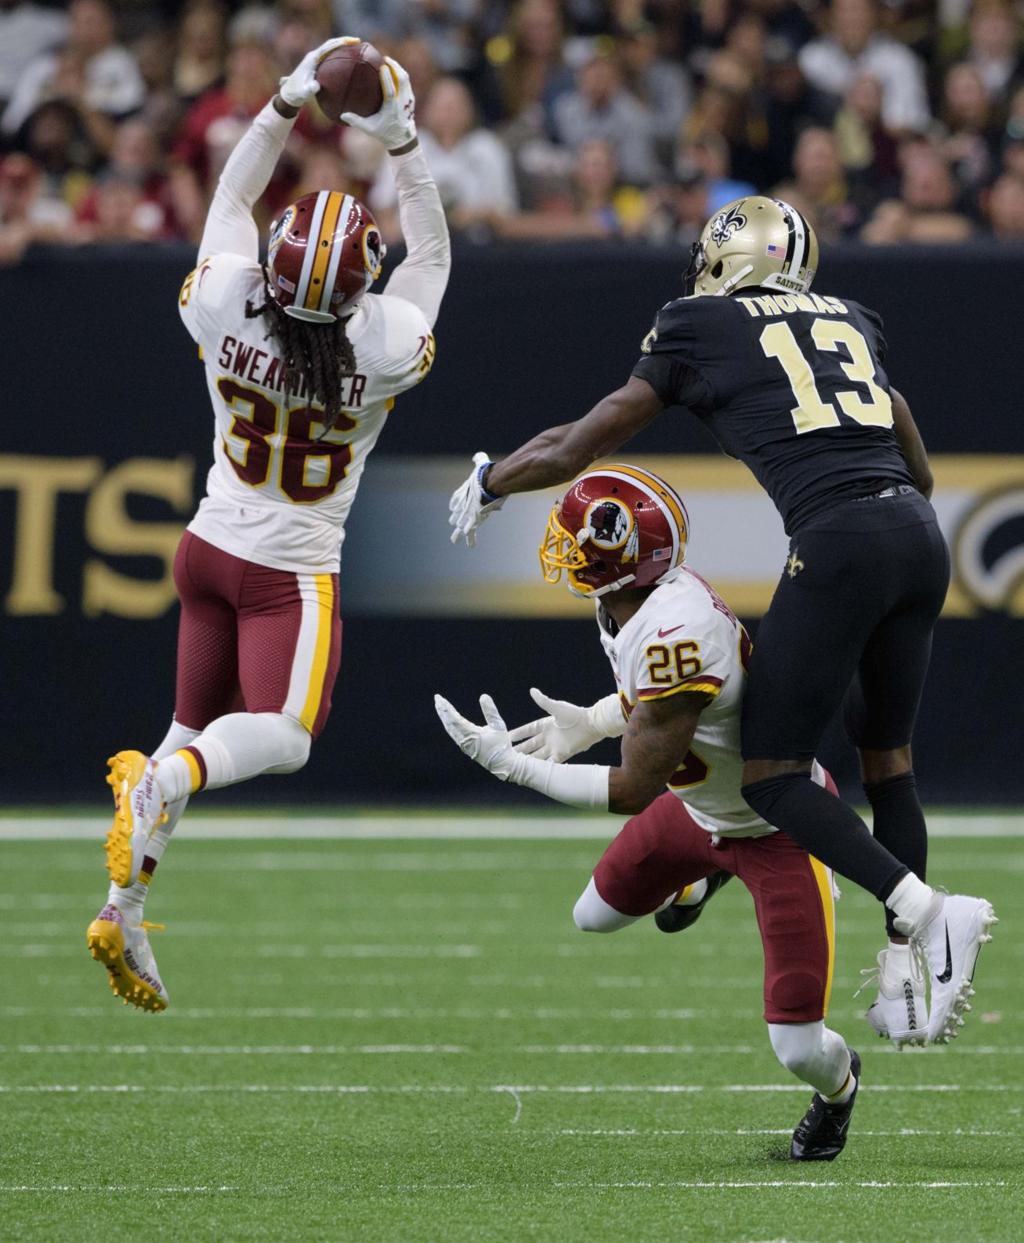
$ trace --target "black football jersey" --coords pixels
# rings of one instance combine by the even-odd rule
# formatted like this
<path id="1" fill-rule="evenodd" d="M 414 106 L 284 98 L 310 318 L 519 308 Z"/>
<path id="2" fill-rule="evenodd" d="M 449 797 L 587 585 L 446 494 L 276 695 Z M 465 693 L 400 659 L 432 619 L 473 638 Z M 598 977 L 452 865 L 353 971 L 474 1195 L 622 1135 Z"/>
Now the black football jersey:
<path id="1" fill-rule="evenodd" d="M 815 294 L 787 295 L 756 290 L 728 297 L 700 296 L 678 299 L 663 306 L 642 346 L 643 356 L 632 372 L 649 383 L 666 405 L 685 406 L 702 420 L 726 453 L 745 462 L 771 497 L 789 534 L 839 502 L 896 484 L 914 484 L 894 433 L 888 379 L 883 367 L 886 350 L 880 316 L 854 302 Z"/>

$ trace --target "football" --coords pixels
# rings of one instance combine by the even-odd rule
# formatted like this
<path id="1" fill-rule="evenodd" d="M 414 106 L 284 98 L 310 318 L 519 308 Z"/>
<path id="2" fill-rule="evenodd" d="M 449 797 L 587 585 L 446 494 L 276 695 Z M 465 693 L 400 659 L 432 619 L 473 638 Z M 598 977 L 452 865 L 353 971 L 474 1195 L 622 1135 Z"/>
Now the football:
<path id="1" fill-rule="evenodd" d="M 371 43 L 361 42 L 346 45 L 329 52 L 317 67 L 316 78 L 321 86 L 316 99 L 322 113 L 333 122 L 338 123 L 342 112 L 352 112 L 362 116 L 370 116 L 377 112 L 383 103 L 383 93 L 379 77 L 384 58 Z"/>

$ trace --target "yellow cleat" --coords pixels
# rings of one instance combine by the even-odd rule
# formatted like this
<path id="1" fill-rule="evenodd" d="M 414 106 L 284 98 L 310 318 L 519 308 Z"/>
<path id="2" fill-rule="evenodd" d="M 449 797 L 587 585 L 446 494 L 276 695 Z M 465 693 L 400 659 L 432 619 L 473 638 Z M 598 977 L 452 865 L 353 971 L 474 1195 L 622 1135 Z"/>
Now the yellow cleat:
<path id="1" fill-rule="evenodd" d="M 105 840 L 108 873 L 116 885 L 125 888 L 139 879 L 145 854 L 145 848 L 155 828 L 167 819 L 155 774 L 156 763 L 139 751 L 127 750 L 119 752 L 107 761 L 109 772 L 106 779 L 113 791 L 115 808 L 113 822 Z"/>
<path id="2" fill-rule="evenodd" d="M 144 921 L 132 926 L 118 907 L 109 902 L 91 923 L 87 931 L 87 943 L 91 956 L 106 967 L 111 990 L 127 1004 L 149 1012 L 158 1012 L 167 1009 L 169 998 L 160 978 L 149 942 L 148 931 L 164 927 Z"/>

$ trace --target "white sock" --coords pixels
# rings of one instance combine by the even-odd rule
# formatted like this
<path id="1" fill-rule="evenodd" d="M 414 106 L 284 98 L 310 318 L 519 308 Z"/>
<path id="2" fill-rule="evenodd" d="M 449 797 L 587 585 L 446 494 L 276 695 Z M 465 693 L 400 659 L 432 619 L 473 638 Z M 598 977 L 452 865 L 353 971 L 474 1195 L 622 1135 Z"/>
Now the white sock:
<path id="1" fill-rule="evenodd" d="M 891 909 L 899 922 L 898 932 L 908 935 L 920 929 L 934 914 L 935 891 L 912 873 L 908 873 L 895 887 L 885 901 L 885 905 Z"/>
<path id="2" fill-rule="evenodd" d="M 769 1023 L 769 1035 L 775 1053 L 782 1065 L 832 1103 L 842 1103 L 852 1092 L 849 1051 L 843 1038 L 837 1033 L 826 1027 L 823 1021 L 809 1023 L 779 1024 Z"/>
<path id="3" fill-rule="evenodd" d="M 581 931 L 596 932 L 614 932 L 635 922 L 642 917 L 625 915 L 615 909 L 603 899 L 597 889 L 592 876 L 586 888 L 574 906 L 573 917 L 577 927 Z"/>
<path id="4" fill-rule="evenodd" d="M 147 857 L 151 862 L 150 877 L 161 858 L 171 835 L 184 812 L 188 800 L 187 796 L 166 805 L 167 820 L 152 835 L 147 846 Z M 141 922 L 145 900 L 150 886 L 147 881 L 138 880 L 130 886 L 123 888 L 111 882 L 108 892 L 108 901 L 117 905 L 120 910 Z M 198 731 L 189 729 L 172 720 L 169 730 L 159 747 L 153 752 L 152 758 L 160 760 L 187 745 L 198 735 Z"/>
<path id="5" fill-rule="evenodd" d="M 216 789 L 247 780 L 264 773 L 289 773 L 301 768 L 308 758 L 311 739 L 309 733 L 294 719 L 278 713 L 234 713 L 218 718 L 189 742 L 187 751 L 180 749 L 159 763 L 155 778 L 168 805 L 201 789 Z"/>

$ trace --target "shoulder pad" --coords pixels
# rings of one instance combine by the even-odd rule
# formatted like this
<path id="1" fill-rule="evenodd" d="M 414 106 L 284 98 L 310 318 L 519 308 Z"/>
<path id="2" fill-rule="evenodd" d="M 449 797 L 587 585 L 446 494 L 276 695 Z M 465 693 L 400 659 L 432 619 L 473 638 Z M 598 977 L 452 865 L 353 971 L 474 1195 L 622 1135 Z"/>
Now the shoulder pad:
<path id="1" fill-rule="evenodd" d="M 703 296 L 678 298 L 664 305 L 657 313 L 653 327 L 644 339 L 641 348 L 644 353 L 673 352 L 684 352 L 695 340 L 702 324 L 715 309 L 707 305 L 714 302 L 720 305 L 726 300 Z"/>

